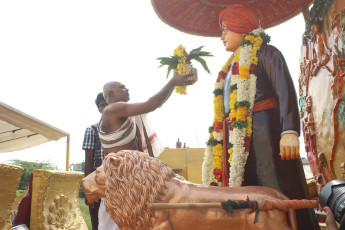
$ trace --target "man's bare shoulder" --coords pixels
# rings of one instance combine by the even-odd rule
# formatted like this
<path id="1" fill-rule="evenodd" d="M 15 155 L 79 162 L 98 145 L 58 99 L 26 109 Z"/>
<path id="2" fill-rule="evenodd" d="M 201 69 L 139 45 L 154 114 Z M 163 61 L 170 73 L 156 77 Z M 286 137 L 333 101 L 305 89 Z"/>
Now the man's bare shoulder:
<path id="1" fill-rule="evenodd" d="M 126 102 L 118 102 L 110 104 L 103 110 L 102 116 L 101 129 L 105 132 L 111 132 L 120 128 L 124 121 L 125 120 L 123 116 L 122 117 L 122 112 L 125 108 L 127 104 Z"/>
<path id="2" fill-rule="evenodd" d="M 124 109 L 127 105 L 129 103 L 123 102 L 117 102 L 109 104 L 105 107 L 105 108 L 103 112 L 103 117 L 106 116 L 110 116 L 110 115 L 112 116 L 117 113 Z"/>

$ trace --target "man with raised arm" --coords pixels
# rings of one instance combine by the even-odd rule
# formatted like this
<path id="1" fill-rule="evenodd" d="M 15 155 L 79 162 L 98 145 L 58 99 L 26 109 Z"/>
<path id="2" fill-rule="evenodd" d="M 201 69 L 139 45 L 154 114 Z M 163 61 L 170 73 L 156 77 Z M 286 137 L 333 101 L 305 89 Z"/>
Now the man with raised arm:
<path id="1" fill-rule="evenodd" d="M 152 156 L 157 156 L 164 150 L 159 142 L 157 137 L 150 125 L 145 115 L 146 114 L 155 110 L 163 105 L 173 92 L 175 86 L 191 85 L 195 81 L 188 75 L 181 76 L 177 74 L 174 74 L 173 78 L 157 93 L 144 102 L 134 103 L 129 102 L 130 98 L 129 91 L 124 84 L 114 81 L 106 83 L 103 88 L 104 97 L 108 105 L 103 111 L 101 120 L 98 125 L 99 136 L 103 147 L 105 156 L 111 152 L 116 153 L 121 150 L 138 150 L 143 152 L 147 152 Z M 109 215 L 105 210 L 104 201 L 102 200 L 99 211 L 99 230 L 116 230 L 120 228 L 112 221 Z"/>

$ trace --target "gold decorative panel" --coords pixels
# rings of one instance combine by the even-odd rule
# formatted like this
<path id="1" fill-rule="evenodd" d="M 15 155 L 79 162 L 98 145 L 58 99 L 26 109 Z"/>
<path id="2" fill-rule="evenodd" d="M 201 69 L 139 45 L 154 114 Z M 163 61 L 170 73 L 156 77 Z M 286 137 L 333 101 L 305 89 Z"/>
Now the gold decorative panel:
<path id="1" fill-rule="evenodd" d="M 23 172 L 23 168 L 13 165 L 0 163 L 0 179 L 1 177 L 0 188 L 0 229 L 11 229 L 12 227 L 11 222 L 13 218 L 12 209 L 12 205 L 15 199 L 16 191 L 18 187 L 21 176 Z"/>
<path id="2" fill-rule="evenodd" d="M 79 188 L 81 180 L 84 176 L 84 174 L 73 172 L 39 170 L 35 170 L 33 176 L 33 189 L 31 209 L 30 230 L 53 230 L 58 229 L 79 230 L 88 229 L 81 214 L 79 207 L 78 196 Z"/>

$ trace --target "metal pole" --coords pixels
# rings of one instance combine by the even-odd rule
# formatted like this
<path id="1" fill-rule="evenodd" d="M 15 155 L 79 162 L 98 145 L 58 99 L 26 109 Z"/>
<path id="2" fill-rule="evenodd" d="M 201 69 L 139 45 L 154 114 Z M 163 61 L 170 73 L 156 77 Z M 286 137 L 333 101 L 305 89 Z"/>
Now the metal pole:
<path id="1" fill-rule="evenodd" d="M 66 171 L 69 171 L 69 164 L 70 150 L 70 135 L 68 135 L 67 138 L 67 142 L 66 157 Z"/>
<path id="2" fill-rule="evenodd" d="M 257 202 L 257 206 L 258 210 L 262 211 L 266 211 L 274 209 L 280 209 L 278 210 L 288 211 L 290 208 L 295 209 L 314 208 L 318 208 L 319 204 L 318 200 L 284 200 L 276 199 L 272 200 L 264 199 L 259 199 L 255 201 L 247 201 L 250 207 L 250 202 Z M 151 203 L 149 207 L 152 209 L 190 209 L 195 208 L 193 209 L 214 208 L 222 208 L 221 202 L 216 202 L 212 203 Z M 233 209 L 247 209 L 245 208 L 235 208 L 235 205 Z M 236 202 L 241 202 L 240 200 Z"/>
<path id="3" fill-rule="evenodd" d="M 150 209 L 197 209 L 214 208 L 222 208 L 222 207 L 220 202 L 216 203 L 151 203 L 150 205 Z"/>

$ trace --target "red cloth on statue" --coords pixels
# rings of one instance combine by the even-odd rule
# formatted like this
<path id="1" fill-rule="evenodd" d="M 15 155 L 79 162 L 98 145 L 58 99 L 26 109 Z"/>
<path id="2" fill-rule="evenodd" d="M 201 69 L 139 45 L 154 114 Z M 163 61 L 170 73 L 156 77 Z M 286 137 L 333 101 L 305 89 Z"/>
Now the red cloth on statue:
<path id="1" fill-rule="evenodd" d="M 232 4 L 221 11 L 219 18 L 219 23 L 222 24 L 223 22 L 227 29 L 233 32 L 243 34 L 248 33 L 257 28 L 260 27 L 260 23 L 258 18 L 255 12 L 245 4 Z"/>
<path id="2" fill-rule="evenodd" d="M 12 225 L 13 227 L 16 226 L 23 224 L 27 224 L 26 225 L 30 230 L 30 218 L 31 208 L 32 190 L 32 186 L 33 174 L 31 174 L 30 177 L 29 182 L 29 186 L 28 191 L 26 195 L 20 202 L 18 206 L 18 210 L 16 215 L 14 218 Z"/>

